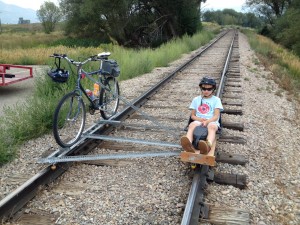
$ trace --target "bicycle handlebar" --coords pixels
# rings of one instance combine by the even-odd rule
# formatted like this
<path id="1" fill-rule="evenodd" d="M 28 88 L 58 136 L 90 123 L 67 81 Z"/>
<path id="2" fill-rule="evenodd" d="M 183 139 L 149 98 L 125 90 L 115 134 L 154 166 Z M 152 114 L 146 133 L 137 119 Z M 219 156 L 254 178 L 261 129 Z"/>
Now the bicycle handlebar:
<path id="1" fill-rule="evenodd" d="M 49 56 L 52 57 L 57 58 L 61 58 L 65 59 L 72 64 L 76 65 L 77 66 L 82 65 L 88 62 L 89 61 L 100 61 L 108 59 L 108 55 L 109 57 L 111 53 L 109 52 L 104 52 L 88 57 L 87 59 L 81 62 L 78 61 L 78 62 L 72 59 L 68 58 L 69 57 L 65 54 L 53 53 L 54 54 Z"/>

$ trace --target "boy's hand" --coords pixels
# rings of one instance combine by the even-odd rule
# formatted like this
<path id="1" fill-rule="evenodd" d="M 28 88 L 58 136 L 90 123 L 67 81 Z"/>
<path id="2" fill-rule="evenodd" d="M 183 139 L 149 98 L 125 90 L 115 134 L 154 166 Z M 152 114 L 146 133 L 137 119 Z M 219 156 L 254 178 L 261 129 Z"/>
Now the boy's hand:
<path id="1" fill-rule="evenodd" d="M 208 127 L 207 126 L 209 122 L 208 120 L 204 120 L 202 123 L 203 128 L 204 127 Z"/>
<path id="2" fill-rule="evenodd" d="M 200 118 L 200 122 L 203 122 L 207 120 L 208 119 Z"/>

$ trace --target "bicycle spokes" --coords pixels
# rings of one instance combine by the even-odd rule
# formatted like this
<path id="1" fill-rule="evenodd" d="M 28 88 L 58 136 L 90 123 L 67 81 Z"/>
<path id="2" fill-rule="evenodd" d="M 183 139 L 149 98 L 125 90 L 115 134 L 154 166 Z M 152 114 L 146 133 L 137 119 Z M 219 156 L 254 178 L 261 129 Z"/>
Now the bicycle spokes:
<path id="1" fill-rule="evenodd" d="M 100 93 L 99 106 L 100 111 L 102 116 L 104 119 L 108 119 L 114 115 L 116 114 L 119 103 L 119 88 L 118 83 L 115 78 L 111 77 L 109 77 L 104 81 L 105 87 L 106 88 L 102 88 Z"/>
<path id="2" fill-rule="evenodd" d="M 64 97 L 59 104 L 56 110 L 54 120 L 54 135 L 57 143 L 63 147 L 71 146 L 73 144 L 79 139 L 84 127 L 85 119 L 85 110 L 83 102 L 81 98 L 78 94 L 74 93 L 70 93 Z"/>

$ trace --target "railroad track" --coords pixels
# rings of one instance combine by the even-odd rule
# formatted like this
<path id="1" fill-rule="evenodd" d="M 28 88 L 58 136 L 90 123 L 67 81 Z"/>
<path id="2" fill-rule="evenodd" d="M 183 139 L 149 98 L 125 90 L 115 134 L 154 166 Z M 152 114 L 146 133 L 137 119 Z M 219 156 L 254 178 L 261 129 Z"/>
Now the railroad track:
<path id="1" fill-rule="evenodd" d="M 114 121 L 100 121 L 88 129 L 87 134 L 78 145 L 74 146 L 68 150 L 58 150 L 52 153 L 45 161 L 51 164 L 55 164 L 55 170 L 51 165 L 43 169 L 6 197 L 0 201 L 0 218 L 5 220 L 18 212 L 30 214 L 31 217 L 39 218 L 48 217 L 58 223 L 63 220 L 62 211 L 46 212 L 36 206 L 45 201 L 43 196 L 39 196 L 28 204 L 28 208 L 24 207 L 36 194 L 41 193 L 40 189 L 46 185 L 51 186 L 52 181 L 59 182 L 59 186 L 76 190 L 82 194 L 87 195 L 78 191 L 83 188 L 75 182 L 77 178 L 71 178 L 70 171 L 80 170 L 79 165 L 73 161 L 88 161 L 87 167 L 95 169 L 94 165 L 144 165 L 148 168 L 159 163 L 170 160 L 165 166 L 168 167 L 179 160 L 174 155 L 178 155 L 181 150 L 179 144 L 179 137 L 185 133 L 183 129 L 187 123 L 189 112 L 187 108 L 192 98 L 198 95 L 198 83 L 201 77 L 208 75 L 213 76 L 219 83 L 223 82 L 221 76 L 223 72 L 231 75 L 227 80 L 231 85 L 226 84 L 224 98 L 225 113 L 234 114 L 239 114 L 241 103 L 235 101 L 241 90 L 231 90 L 236 87 L 240 88 L 236 80 L 239 74 L 238 61 L 238 54 L 235 50 L 227 60 L 227 52 L 231 45 L 236 51 L 237 47 L 233 40 L 235 33 L 231 31 L 221 35 L 204 48 L 200 49 L 193 57 L 173 72 L 167 75 L 161 75 L 152 80 L 148 84 L 144 84 L 144 89 L 143 94 L 137 93 L 135 95 L 127 94 L 123 101 L 123 108 L 119 114 L 115 116 Z M 177 212 L 176 219 L 178 224 L 178 216 L 182 216 L 182 224 L 194 224 L 188 217 L 197 219 L 193 221 L 198 221 L 200 217 L 205 218 L 205 210 L 203 196 L 197 196 L 194 192 L 206 185 L 206 178 L 202 183 L 192 184 L 190 194 L 196 196 L 192 202 L 187 195 L 187 190 L 180 198 L 188 199 L 185 212 Z M 244 163 L 245 159 L 219 154 L 216 160 L 220 162 Z M 244 143 L 244 139 L 221 135 L 218 142 Z M 244 129 L 241 124 L 235 124 L 225 120 L 223 123 L 224 127 L 240 130 Z M 201 177 L 197 174 L 204 174 L 207 178 L 208 166 L 200 166 L 195 169 L 195 177 Z M 169 158 L 161 159 L 132 159 L 143 157 L 155 156 L 162 154 Z M 202 208 L 195 210 L 195 202 L 201 203 Z M 244 185 L 244 178 L 232 185 Z M 59 205 L 66 206 L 62 196 Z M 187 169 L 185 164 L 180 164 L 179 168 Z M 220 182 L 224 182 L 221 177 L 215 176 Z M 55 180 L 64 174 L 60 181 Z M 224 68 L 226 62 L 231 63 Z M 63 163 L 58 160 L 59 155 Z M 105 139 L 108 133 L 110 138 Z M 46 188 L 47 192 L 52 188 Z M 66 162 L 68 158 L 71 162 Z M 87 189 L 94 189 L 83 187 Z"/>
<path id="2" fill-rule="evenodd" d="M 229 184 L 241 188 L 245 188 L 246 184 L 246 176 L 242 176 L 233 174 L 215 174 L 211 167 L 205 165 L 197 165 L 193 179 L 188 199 L 186 205 L 181 225 L 186 225 L 199 224 L 201 219 L 210 219 L 210 221 L 222 223 L 231 222 L 239 224 L 249 224 L 250 220 L 248 213 L 239 213 L 243 215 L 237 216 L 238 213 L 234 212 L 232 218 L 227 214 L 224 221 L 219 214 L 213 215 L 214 218 L 209 218 L 209 207 L 205 202 L 205 190 L 209 181 L 214 181 L 221 184 Z M 234 38 L 228 51 L 227 57 L 221 75 L 216 95 L 222 99 L 223 95 L 228 98 L 238 99 L 239 98 L 235 95 L 242 92 L 239 82 L 240 75 L 239 72 L 239 58 L 237 38 Z M 217 152 L 217 161 L 221 162 L 244 165 L 247 161 L 242 155 L 225 155 Z M 224 113 L 234 114 L 238 115 L 242 114 L 242 110 L 228 109 Z M 242 104 L 238 102 L 229 102 L 223 99 L 222 101 L 224 105 L 242 106 Z M 243 130 L 243 124 L 239 124 L 236 126 L 224 126 L 230 129 L 234 127 L 239 130 Z M 222 135 L 217 139 L 222 140 Z M 225 213 L 221 209 L 221 213 Z M 235 88 L 233 91 L 231 87 Z M 228 93 L 232 93 L 229 96 Z"/>

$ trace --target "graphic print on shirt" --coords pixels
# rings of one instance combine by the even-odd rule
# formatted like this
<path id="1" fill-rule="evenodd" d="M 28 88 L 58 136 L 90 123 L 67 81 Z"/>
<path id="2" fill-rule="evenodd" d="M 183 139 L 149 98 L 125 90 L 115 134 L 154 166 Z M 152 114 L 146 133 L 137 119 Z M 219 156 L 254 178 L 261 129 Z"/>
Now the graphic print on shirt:
<path id="1" fill-rule="evenodd" d="M 208 104 L 205 103 L 203 104 L 198 107 L 198 111 L 202 114 L 207 114 L 210 110 L 210 108 Z"/>

